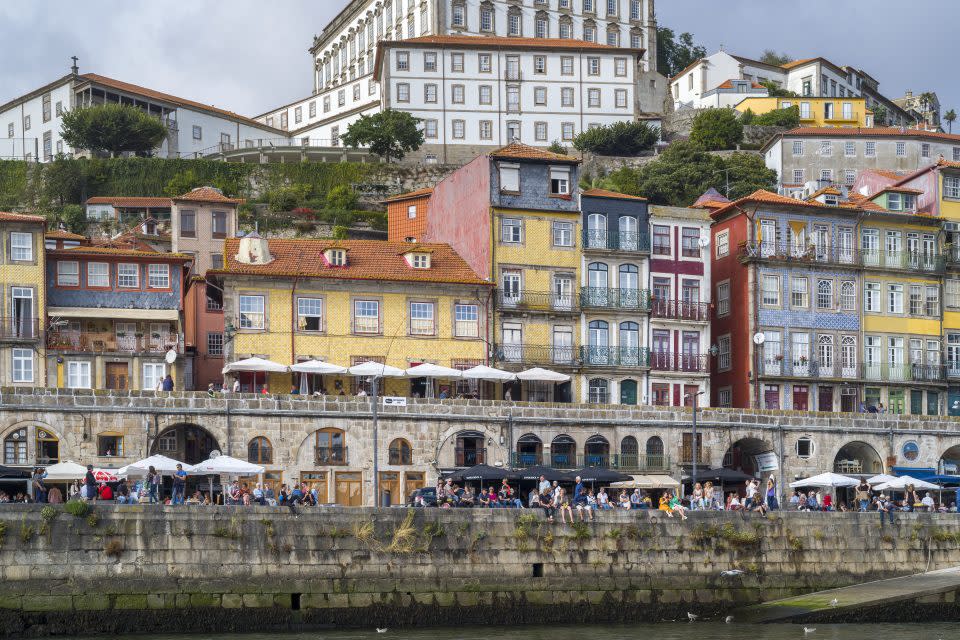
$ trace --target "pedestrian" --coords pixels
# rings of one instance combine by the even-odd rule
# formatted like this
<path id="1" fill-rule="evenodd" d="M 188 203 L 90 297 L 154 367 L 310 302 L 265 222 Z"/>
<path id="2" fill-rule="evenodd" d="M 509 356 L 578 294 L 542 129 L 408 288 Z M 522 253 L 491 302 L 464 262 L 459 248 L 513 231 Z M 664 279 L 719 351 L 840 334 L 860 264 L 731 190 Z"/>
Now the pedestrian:
<path id="1" fill-rule="evenodd" d="M 896 507 L 892 500 L 887 496 L 881 493 L 877 502 L 877 509 L 880 515 L 881 527 L 884 525 L 885 513 L 889 519 L 890 524 L 895 525 L 894 521 L 893 512 L 895 511 Z"/>
<path id="2" fill-rule="evenodd" d="M 44 470 L 39 467 L 34 469 L 32 477 L 32 485 L 34 502 L 39 503 L 43 503 L 47 502 L 47 491 L 43 481 L 45 474 Z"/>
<path id="3" fill-rule="evenodd" d="M 209 382 L 207 392 L 208 397 L 214 398 L 216 394 L 216 390 L 213 382 Z"/>
<path id="4" fill-rule="evenodd" d="M 88 464 L 84 479 L 84 496 L 88 500 L 96 501 L 98 495 L 97 488 L 97 483 L 93 471 L 93 465 Z"/>
<path id="5" fill-rule="evenodd" d="M 160 475 L 156 470 L 153 465 L 149 466 L 145 482 L 146 481 L 148 492 L 148 502 L 151 504 L 158 503 L 158 490 L 160 482 Z"/>
<path id="6" fill-rule="evenodd" d="M 859 512 L 867 512 L 870 502 L 870 486 L 865 479 L 862 479 L 856 490 L 855 498 L 859 507 Z"/>
<path id="7" fill-rule="evenodd" d="M 241 386 L 239 378 L 235 378 L 234 383 L 233 381 L 232 389 L 233 393 L 239 393 L 241 390 Z"/>
<path id="8" fill-rule="evenodd" d="M 777 494 L 776 480 L 772 474 L 768 477 L 766 489 L 766 506 L 768 510 L 775 511 L 779 509 Z"/>
<path id="9" fill-rule="evenodd" d="M 176 466 L 176 471 L 173 478 L 173 490 L 171 503 L 175 505 L 178 504 L 183 504 L 185 495 L 185 487 L 187 472 L 183 469 L 182 464 L 178 463 Z"/>
<path id="10" fill-rule="evenodd" d="M 694 485 L 694 487 L 690 502 L 690 506 L 691 510 L 704 509 L 703 489 L 701 484 L 699 482 Z"/>
<path id="11" fill-rule="evenodd" d="M 162 382 L 162 391 L 169 392 L 174 390 L 174 382 L 172 378 L 171 374 L 168 373 L 165 377 Z"/>
<path id="12" fill-rule="evenodd" d="M 756 505 L 756 496 L 758 492 L 758 486 L 756 482 L 753 478 L 749 478 L 745 486 L 746 497 L 744 503 L 744 509 L 747 511 L 751 511 Z"/>

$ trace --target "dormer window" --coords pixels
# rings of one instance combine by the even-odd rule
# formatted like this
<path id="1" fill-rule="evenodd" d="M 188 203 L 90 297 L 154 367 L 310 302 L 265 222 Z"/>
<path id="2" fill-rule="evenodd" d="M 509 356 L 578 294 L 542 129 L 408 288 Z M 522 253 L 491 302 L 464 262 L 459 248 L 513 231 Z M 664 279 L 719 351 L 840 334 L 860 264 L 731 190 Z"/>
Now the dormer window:
<path id="1" fill-rule="evenodd" d="M 406 254 L 408 265 L 415 269 L 430 269 L 430 253 L 411 252 L 411 253 Z"/>
<path id="2" fill-rule="evenodd" d="M 830 194 L 824 194 L 824 204 L 832 206 L 836 206 L 839 205 L 839 200 L 838 196 Z"/>
<path id="3" fill-rule="evenodd" d="M 570 195 L 570 167 L 550 167 L 550 195 Z"/>
<path id="4" fill-rule="evenodd" d="M 887 197 L 888 209 L 891 211 L 899 211 L 903 210 L 902 194 L 894 192 L 890 192 Z"/>
<path id="5" fill-rule="evenodd" d="M 330 266 L 346 266 L 346 251 L 343 249 L 335 249 L 329 249 L 325 251 L 325 258 Z"/>
<path id="6" fill-rule="evenodd" d="M 903 211 L 915 211 L 916 207 L 916 196 L 912 194 L 903 194 Z"/>

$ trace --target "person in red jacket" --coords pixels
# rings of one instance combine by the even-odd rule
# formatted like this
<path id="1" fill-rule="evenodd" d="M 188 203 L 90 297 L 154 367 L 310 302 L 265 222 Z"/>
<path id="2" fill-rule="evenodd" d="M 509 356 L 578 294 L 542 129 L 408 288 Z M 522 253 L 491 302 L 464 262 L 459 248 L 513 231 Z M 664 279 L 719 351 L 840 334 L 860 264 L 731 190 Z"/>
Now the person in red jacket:
<path id="1" fill-rule="evenodd" d="M 108 483 L 103 483 L 99 490 L 99 499 L 104 500 L 113 500 L 114 496 L 111 488 Z"/>

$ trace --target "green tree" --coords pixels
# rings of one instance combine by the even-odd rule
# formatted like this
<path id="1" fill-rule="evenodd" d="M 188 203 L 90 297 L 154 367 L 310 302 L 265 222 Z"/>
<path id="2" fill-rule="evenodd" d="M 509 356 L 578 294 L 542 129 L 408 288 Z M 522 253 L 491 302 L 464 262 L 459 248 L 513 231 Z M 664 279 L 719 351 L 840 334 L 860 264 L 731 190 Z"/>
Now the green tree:
<path id="1" fill-rule="evenodd" d="M 363 115 L 356 121 L 349 125 L 347 132 L 341 136 L 344 144 L 353 148 L 368 146 L 373 154 L 385 159 L 388 164 L 393 159 L 402 159 L 407 152 L 418 150 L 424 141 L 423 132 L 418 125 L 422 121 L 406 112 L 388 109 L 371 115 Z"/>
<path id="2" fill-rule="evenodd" d="M 738 119 L 733 109 L 725 108 L 712 108 L 700 112 L 695 118 L 692 125 L 690 140 L 706 150 L 722 150 L 735 148 L 743 139 L 743 126 Z"/>
<path id="3" fill-rule="evenodd" d="M 63 223 L 70 232 L 84 234 L 88 224 L 85 208 L 81 205 L 77 204 L 67 204 L 61 208 L 59 212 L 56 216 L 56 220 Z"/>
<path id="4" fill-rule="evenodd" d="M 948 123 L 948 132 L 952 134 L 952 124 L 957 119 L 957 115 L 954 109 L 951 109 L 946 112 L 944 116 L 944 120 Z"/>
<path id="5" fill-rule="evenodd" d="M 754 117 L 751 124 L 758 126 L 773 126 L 787 128 L 794 128 L 800 125 L 799 107 L 795 105 L 782 109 L 776 109 Z"/>
<path id="6" fill-rule="evenodd" d="M 303 205 L 312 188 L 309 184 L 293 184 L 279 187 L 271 190 L 265 194 L 269 207 L 272 212 L 283 212 L 290 211 Z"/>
<path id="7" fill-rule="evenodd" d="M 668 27 L 657 27 L 657 71 L 669 78 L 675 75 L 695 61 L 706 56 L 706 49 L 701 45 L 695 44 L 692 33 L 685 32 L 677 36 L 673 30 Z"/>
<path id="8" fill-rule="evenodd" d="M 715 177 L 715 183 L 710 185 L 733 200 L 750 194 L 759 189 L 776 190 L 777 176 L 775 171 L 767 168 L 763 157 L 755 153 L 745 153 L 734 153 L 723 159 L 724 173 Z M 725 190 L 729 178 L 729 193 Z"/>
<path id="9" fill-rule="evenodd" d="M 792 61 L 793 57 L 789 54 L 785 52 L 778 54 L 774 49 L 765 49 L 759 60 L 766 64 L 776 66 L 781 66 Z"/>
<path id="10" fill-rule="evenodd" d="M 185 171 L 179 172 L 172 177 L 164 188 L 164 194 L 171 198 L 180 196 L 201 185 L 195 173 L 191 168 Z"/>
<path id="11" fill-rule="evenodd" d="M 800 96 L 795 92 L 785 89 L 773 82 L 768 80 L 758 83 L 768 90 L 768 95 L 771 97 L 799 98 Z"/>
<path id="12" fill-rule="evenodd" d="M 874 118 L 874 125 L 878 126 L 887 125 L 887 110 L 885 106 L 881 104 L 876 103 L 870 108 L 873 112 Z"/>
<path id="13" fill-rule="evenodd" d="M 547 150 L 553 153 L 563 155 L 567 155 L 568 151 L 567 147 L 557 140 L 555 140 L 548 146 Z"/>
<path id="14" fill-rule="evenodd" d="M 573 147 L 580 151 L 587 151 L 600 155 L 632 156 L 651 148 L 657 141 L 659 137 L 659 131 L 649 126 L 644 122 L 631 122 L 621 121 L 610 125 L 591 127 L 583 131 L 574 138 Z"/>
<path id="15" fill-rule="evenodd" d="M 125 152 L 131 152 L 141 155 L 149 155 L 163 140 L 167 134 L 167 129 L 160 121 L 135 106 L 110 103 L 94 106 L 77 108 L 63 113 L 62 117 L 61 136 L 72 147 L 98 153 L 108 153 L 113 157 Z"/>
<path id="16" fill-rule="evenodd" d="M 67 159 L 63 156 L 59 156 L 48 164 L 43 174 L 42 198 L 51 206 L 61 207 L 69 203 L 79 203 L 83 201 L 86 182 L 86 174 L 87 162 L 82 163 Z"/>
<path id="17" fill-rule="evenodd" d="M 344 210 L 350 210 L 355 208 L 357 201 L 357 195 L 349 185 L 336 185 L 328 193 L 326 197 L 326 207 L 331 209 Z"/>

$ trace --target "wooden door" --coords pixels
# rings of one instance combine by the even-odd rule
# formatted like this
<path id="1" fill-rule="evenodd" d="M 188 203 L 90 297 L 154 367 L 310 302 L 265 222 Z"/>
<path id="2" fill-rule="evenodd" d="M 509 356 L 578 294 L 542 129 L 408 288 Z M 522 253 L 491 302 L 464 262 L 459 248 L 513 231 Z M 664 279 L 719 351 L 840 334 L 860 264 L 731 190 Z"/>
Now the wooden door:
<path id="1" fill-rule="evenodd" d="M 106 389 L 124 390 L 129 388 L 129 372 L 128 363 L 106 363 Z"/>
<path id="2" fill-rule="evenodd" d="M 377 506 L 394 505 L 402 504 L 403 500 L 400 487 L 400 472 L 380 472 L 379 490 L 381 494 L 380 500 Z M 389 496 L 389 503 L 386 501 Z"/>
<path id="3" fill-rule="evenodd" d="M 362 487 L 362 474 L 359 472 L 337 472 L 335 475 L 336 504 L 343 506 L 363 506 Z"/>

